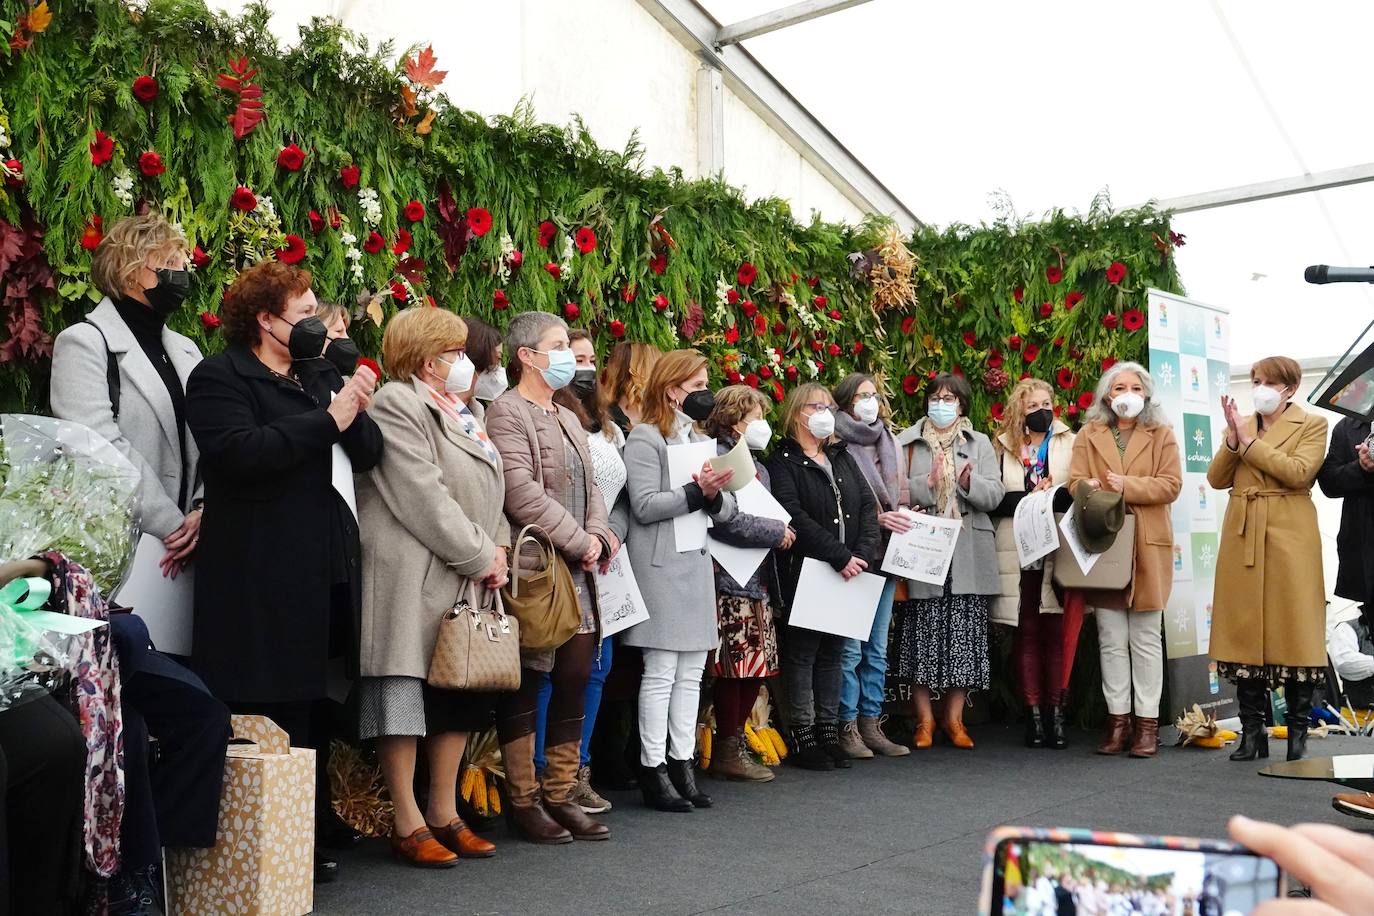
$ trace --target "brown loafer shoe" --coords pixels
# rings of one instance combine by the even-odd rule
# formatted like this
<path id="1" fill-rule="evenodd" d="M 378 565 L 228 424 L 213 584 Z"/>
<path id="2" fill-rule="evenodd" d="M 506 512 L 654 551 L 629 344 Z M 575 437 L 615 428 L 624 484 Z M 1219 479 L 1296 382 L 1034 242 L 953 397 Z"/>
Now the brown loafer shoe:
<path id="1" fill-rule="evenodd" d="M 1342 813 L 1361 818 L 1374 819 L 1374 793 L 1364 792 L 1366 793 L 1345 793 L 1336 795 L 1332 800 L 1332 805 L 1334 809 Z"/>
<path id="2" fill-rule="evenodd" d="M 913 736 L 913 746 L 917 749 L 928 749 L 933 745 L 934 724 L 933 720 L 925 720 L 918 723 Z"/>
<path id="3" fill-rule="evenodd" d="M 455 818 L 449 825 L 442 827 L 428 825 L 437 840 L 446 848 L 464 858 L 488 858 L 495 854 L 496 846 L 473 832 L 461 818 Z"/>
<path id="4" fill-rule="evenodd" d="M 576 801 L 571 800 L 562 804 L 553 804 L 545 800 L 544 804 L 551 818 L 570 833 L 576 840 L 605 840 L 610 838 L 610 828 L 588 816 Z"/>
<path id="5" fill-rule="evenodd" d="M 953 746 L 959 749 L 974 749 L 974 743 L 961 722 L 948 722 L 943 724 L 942 729 Z"/>
<path id="6" fill-rule="evenodd" d="M 429 828 L 423 827 L 404 837 L 398 837 L 394 832 L 391 838 L 391 846 L 393 855 L 416 867 L 425 868 L 449 868 L 458 864 L 460 858 L 435 839 Z"/>
<path id="7" fill-rule="evenodd" d="M 1104 737 L 1095 752 L 1104 755 L 1117 755 L 1126 750 L 1131 740 L 1131 717 L 1127 714 L 1109 714 L 1106 720 Z"/>

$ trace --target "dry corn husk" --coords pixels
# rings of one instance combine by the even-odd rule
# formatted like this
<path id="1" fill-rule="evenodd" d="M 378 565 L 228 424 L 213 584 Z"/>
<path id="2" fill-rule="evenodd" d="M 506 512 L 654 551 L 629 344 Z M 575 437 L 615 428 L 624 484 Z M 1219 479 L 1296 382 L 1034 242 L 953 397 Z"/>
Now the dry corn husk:
<path id="1" fill-rule="evenodd" d="M 917 305 L 917 297 L 911 278 L 917 262 L 916 256 L 905 246 L 896 227 L 889 225 L 878 248 L 882 259 L 872 267 L 869 277 L 874 287 L 874 303 L 877 310 Z"/>
<path id="2" fill-rule="evenodd" d="M 390 835 L 394 816 L 394 807 L 387 794 L 379 767 L 365 758 L 359 749 L 336 739 L 332 744 L 329 763 L 329 774 L 333 796 L 333 807 L 336 814 L 352 829 L 365 836 L 378 837 Z"/>
<path id="3" fill-rule="evenodd" d="M 1179 746 L 1192 746 L 1212 748 L 1219 748 L 1239 737 L 1236 733 L 1219 727 L 1213 715 L 1204 712 L 1197 703 L 1177 719 L 1175 724 L 1180 733 Z"/>

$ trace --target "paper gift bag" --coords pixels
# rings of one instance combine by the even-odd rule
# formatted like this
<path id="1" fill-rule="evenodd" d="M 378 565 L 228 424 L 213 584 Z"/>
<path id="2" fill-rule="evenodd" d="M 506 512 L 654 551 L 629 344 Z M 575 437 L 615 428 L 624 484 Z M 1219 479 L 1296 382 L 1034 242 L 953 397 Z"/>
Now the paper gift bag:
<path id="1" fill-rule="evenodd" d="M 288 734 L 265 716 L 232 716 L 233 736 L 253 743 L 228 746 L 215 847 L 208 849 L 168 849 L 169 911 L 176 914 L 236 913 L 245 916 L 301 916 L 313 910 L 315 787 L 316 751 L 290 747 Z"/>

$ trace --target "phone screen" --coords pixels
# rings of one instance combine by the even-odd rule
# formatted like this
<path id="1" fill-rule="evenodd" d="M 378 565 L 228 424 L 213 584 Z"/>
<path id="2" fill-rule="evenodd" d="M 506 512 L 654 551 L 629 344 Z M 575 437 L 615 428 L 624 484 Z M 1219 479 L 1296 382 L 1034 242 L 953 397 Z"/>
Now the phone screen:
<path id="1" fill-rule="evenodd" d="M 1116 916 L 1120 914 L 1147 916 L 1229 916 L 1249 913 L 1261 903 L 1280 895 L 1280 872 L 1273 860 L 1245 851 L 1223 852 L 1136 845 L 1115 845 L 1034 839 L 1007 839 L 998 846 L 995 864 L 992 916 Z"/>

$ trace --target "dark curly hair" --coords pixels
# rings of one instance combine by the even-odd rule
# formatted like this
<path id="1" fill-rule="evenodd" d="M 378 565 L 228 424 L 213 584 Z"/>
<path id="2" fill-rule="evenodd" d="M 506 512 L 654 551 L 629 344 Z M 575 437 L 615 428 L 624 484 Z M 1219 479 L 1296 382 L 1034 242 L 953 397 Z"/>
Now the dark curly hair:
<path id="1" fill-rule="evenodd" d="M 252 348 L 259 342 L 261 333 L 256 318 L 262 310 L 279 317 L 284 312 L 287 299 L 302 294 L 311 287 L 313 277 L 308 271 L 276 261 L 266 260 L 253 265 L 241 272 L 224 295 L 219 312 L 222 322 L 222 333 L 228 343 Z"/>

